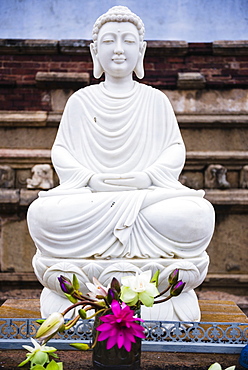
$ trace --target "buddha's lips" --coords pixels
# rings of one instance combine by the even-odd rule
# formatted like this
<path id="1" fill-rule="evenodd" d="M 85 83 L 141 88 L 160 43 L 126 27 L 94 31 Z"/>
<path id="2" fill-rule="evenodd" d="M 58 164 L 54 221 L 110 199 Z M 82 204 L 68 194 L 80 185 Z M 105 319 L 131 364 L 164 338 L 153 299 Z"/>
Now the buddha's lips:
<path id="1" fill-rule="evenodd" d="M 116 63 L 122 63 L 127 59 L 125 58 L 112 58 L 112 60 Z"/>

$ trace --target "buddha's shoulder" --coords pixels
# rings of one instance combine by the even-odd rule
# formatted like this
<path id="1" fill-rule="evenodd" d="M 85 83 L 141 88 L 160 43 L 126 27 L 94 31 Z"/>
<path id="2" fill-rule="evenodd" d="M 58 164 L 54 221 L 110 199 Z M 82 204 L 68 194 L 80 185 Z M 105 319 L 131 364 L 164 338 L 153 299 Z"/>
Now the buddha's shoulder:
<path id="1" fill-rule="evenodd" d="M 72 97 L 78 97 L 90 94 L 95 93 L 98 91 L 99 91 L 99 84 L 94 84 L 96 85 L 90 85 L 85 87 L 78 90 L 72 94 Z"/>
<path id="2" fill-rule="evenodd" d="M 156 99 L 167 101 L 168 101 L 168 98 L 165 93 L 157 88 L 154 87 L 146 84 L 139 83 L 140 90 L 144 92 L 145 93 L 149 94 L 156 97 Z"/>

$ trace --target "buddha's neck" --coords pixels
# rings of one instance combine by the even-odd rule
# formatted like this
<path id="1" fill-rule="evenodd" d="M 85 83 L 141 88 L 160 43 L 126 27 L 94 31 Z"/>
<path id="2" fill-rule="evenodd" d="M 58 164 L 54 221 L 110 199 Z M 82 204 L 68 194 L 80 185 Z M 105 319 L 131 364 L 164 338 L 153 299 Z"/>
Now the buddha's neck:
<path id="1" fill-rule="evenodd" d="M 124 77 L 120 77 L 120 78 L 107 75 L 105 75 L 105 78 L 104 85 L 107 90 L 113 93 L 118 93 L 123 92 L 121 93 L 126 93 L 132 90 L 134 85 L 134 80 L 132 79 L 132 75 L 131 75 Z"/>

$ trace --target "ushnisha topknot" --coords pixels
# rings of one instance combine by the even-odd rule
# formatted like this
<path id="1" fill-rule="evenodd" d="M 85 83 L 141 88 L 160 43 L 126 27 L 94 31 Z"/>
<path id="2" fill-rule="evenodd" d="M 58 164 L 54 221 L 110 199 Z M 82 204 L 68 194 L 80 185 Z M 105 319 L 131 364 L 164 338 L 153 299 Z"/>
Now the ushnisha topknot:
<path id="1" fill-rule="evenodd" d="M 97 48 L 97 39 L 100 28 L 106 23 L 109 22 L 129 22 L 133 23 L 136 27 L 139 33 L 140 42 L 142 42 L 144 38 L 145 28 L 143 23 L 139 16 L 132 12 L 131 11 L 128 7 L 122 6 L 115 6 L 111 8 L 107 11 L 107 12 L 100 16 L 96 21 L 93 27 L 92 38 L 94 43 L 94 47 Z"/>

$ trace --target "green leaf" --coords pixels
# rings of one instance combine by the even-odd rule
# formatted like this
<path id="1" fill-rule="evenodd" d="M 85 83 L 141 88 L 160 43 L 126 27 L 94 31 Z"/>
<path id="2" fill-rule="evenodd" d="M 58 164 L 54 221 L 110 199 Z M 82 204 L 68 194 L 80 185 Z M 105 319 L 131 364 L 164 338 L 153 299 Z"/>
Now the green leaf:
<path id="1" fill-rule="evenodd" d="M 23 366 L 28 362 L 30 361 L 29 356 L 28 358 L 21 362 L 18 366 L 18 367 L 22 367 Z"/>
<path id="2" fill-rule="evenodd" d="M 42 324 L 45 320 L 46 319 L 39 319 L 35 321 L 39 324 Z"/>
<path id="3" fill-rule="evenodd" d="M 62 362 L 58 362 L 57 364 L 58 366 L 58 370 L 63 370 L 63 363 Z"/>
<path id="4" fill-rule="evenodd" d="M 221 365 L 220 364 L 216 362 L 217 363 L 212 364 L 209 368 L 208 370 L 222 370 Z"/>
<path id="5" fill-rule="evenodd" d="M 45 370 L 45 367 L 41 365 L 36 365 L 30 368 L 32 370 Z"/>
<path id="6" fill-rule="evenodd" d="M 59 370 L 59 367 L 57 363 L 53 360 L 47 365 L 46 370 Z"/>
<path id="7" fill-rule="evenodd" d="M 73 276 L 73 283 L 72 283 L 75 290 L 79 290 L 80 286 L 79 282 L 76 275 L 74 273 Z"/>
<path id="8" fill-rule="evenodd" d="M 157 270 L 154 274 L 150 282 L 153 283 L 157 284 L 156 285 L 157 288 L 158 286 L 158 280 L 160 272 L 160 270 Z"/>
<path id="9" fill-rule="evenodd" d="M 60 358 L 59 357 L 56 353 L 49 353 L 49 356 L 56 358 Z"/>

